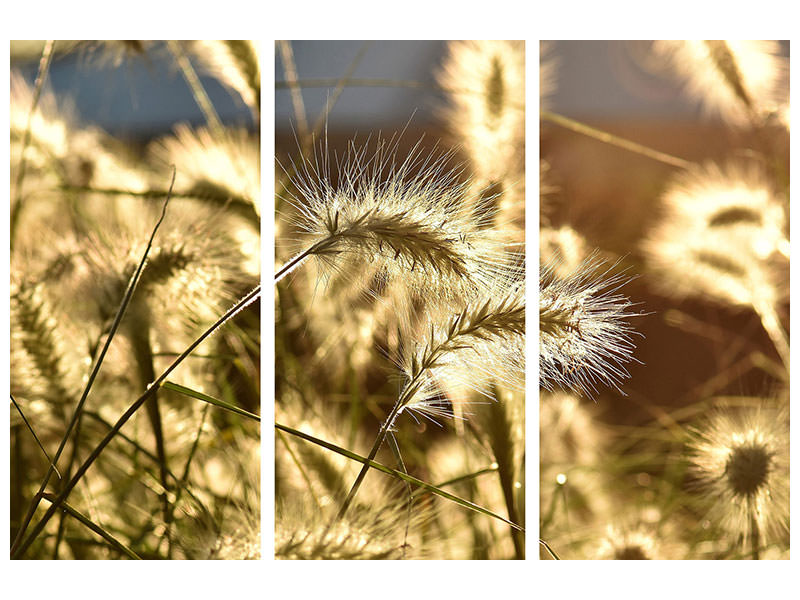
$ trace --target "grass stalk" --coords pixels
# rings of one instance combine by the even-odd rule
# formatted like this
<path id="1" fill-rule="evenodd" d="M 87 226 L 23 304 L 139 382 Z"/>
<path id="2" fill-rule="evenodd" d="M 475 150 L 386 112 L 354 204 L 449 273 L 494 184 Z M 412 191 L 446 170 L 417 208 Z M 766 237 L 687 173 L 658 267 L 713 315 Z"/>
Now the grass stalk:
<path id="1" fill-rule="evenodd" d="M 21 408 L 12 395 L 10 395 L 11 400 L 21 417 L 25 425 L 31 434 L 44 455 L 54 470 L 59 479 L 63 478 L 41 442 L 25 415 Z"/>
<path id="2" fill-rule="evenodd" d="M 760 530 L 756 510 L 752 498 L 748 498 L 748 511 L 750 523 L 749 522 L 750 532 L 750 538 L 752 553 L 752 560 L 760 560 Z"/>
<path id="3" fill-rule="evenodd" d="M 444 337 L 440 340 L 436 339 L 435 326 L 431 325 L 430 338 L 420 355 L 414 354 L 411 361 L 409 378 L 395 404 L 381 427 L 368 457 L 367 461 L 373 460 L 388 433 L 392 428 L 398 415 L 417 394 L 423 386 L 425 374 L 438 365 L 446 354 L 473 348 L 470 342 L 487 339 L 491 337 L 502 338 L 507 334 L 523 334 L 525 325 L 524 305 L 507 297 L 500 301 L 493 311 L 492 307 L 493 301 L 489 300 L 477 306 L 468 306 L 450 322 L 444 331 Z M 366 475 L 369 465 L 365 462 L 335 519 L 340 520 L 345 514 Z"/>
<path id="4" fill-rule="evenodd" d="M 547 542 L 542 539 L 539 539 L 539 542 L 545 549 L 550 555 L 554 560 L 560 560 L 560 558 L 555 552 L 549 545 Z"/>
<path id="5" fill-rule="evenodd" d="M 111 534 L 98 525 L 93 522 L 86 516 L 64 501 L 61 506 L 65 514 L 68 514 L 80 522 L 92 531 L 97 534 L 110 544 L 114 548 L 134 560 L 141 560 L 141 558 L 132 550 L 117 539 Z M 42 497 L 50 502 L 54 501 L 55 495 L 46 492 Z"/>
<path id="6" fill-rule="evenodd" d="M 172 181 L 159 218 L 154 227 L 142 257 L 130 281 L 114 320 L 109 331 L 104 344 L 95 362 L 80 399 L 73 412 L 70 422 L 38 491 L 31 502 L 29 510 L 22 524 L 12 545 L 11 554 L 15 555 L 24 534 L 39 504 L 41 495 L 45 490 L 54 471 L 55 466 L 63 451 L 69 438 L 79 419 L 84 405 L 111 343 L 131 301 L 134 291 L 142 273 L 156 234 L 165 217 L 177 171 L 173 170 Z"/>
<path id="7" fill-rule="evenodd" d="M 15 184 L 15 198 L 12 205 L 9 225 L 10 239 L 10 247 L 13 251 L 16 232 L 23 201 L 23 184 L 27 166 L 26 153 L 31 141 L 31 135 L 32 120 L 37 108 L 45 82 L 52 60 L 55 40 L 47 40 L 44 45 L 34 86 L 34 93 L 23 140 L 19 168 Z"/>
<path id="8" fill-rule="evenodd" d="M 171 513 L 169 503 L 169 483 L 167 473 L 168 469 L 162 421 L 157 392 L 154 392 L 145 405 L 146 411 L 154 437 L 159 469 L 159 482 L 162 488 L 161 499 L 163 516 L 169 530 L 168 524 Z M 132 324 L 128 329 L 128 337 L 133 350 L 133 354 L 139 374 L 139 379 L 142 389 L 146 389 L 155 378 L 152 350 L 150 342 L 150 328 L 145 317 Z"/>
<path id="9" fill-rule="evenodd" d="M 760 319 L 763 327 L 768 335 L 781 359 L 783 365 L 788 373 L 790 369 L 790 347 L 788 337 L 776 313 L 774 306 L 767 303 L 762 303 L 754 302 L 753 307 Z"/>
<path id="10" fill-rule="evenodd" d="M 637 143 L 584 124 L 571 118 L 543 110 L 540 113 L 540 118 L 576 132 L 598 140 L 602 142 L 610 144 L 675 167 L 686 169 L 692 166 L 691 162 L 650 148 Z"/>
<path id="11" fill-rule="evenodd" d="M 169 40 L 168 45 L 198 105 L 203 113 L 210 128 L 218 139 L 222 138 L 224 129 L 217 113 L 192 65 L 179 41 Z"/>
<path id="12" fill-rule="evenodd" d="M 519 530 L 525 532 L 524 528 L 487 509 L 432 485 L 406 474 L 361 456 L 355 453 L 305 433 L 275 422 L 275 428 L 310 442 L 321 446 L 348 458 L 354 460 L 374 469 L 416 486 L 423 490 L 437 495 L 470 510 L 499 520 Z"/>
<path id="13" fill-rule="evenodd" d="M 168 376 L 207 338 L 226 322 L 259 297 L 261 292 L 260 284 L 246 295 L 213 324 L 190 345 L 186 349 L 153 383 L 128 409 L 118 420 L 113 428 L 93 450 L 61 492 L 53 501 L 43 517 L 36 525 L 24 542 L 17 542 L 12 552 L 11 559 L 21 557 L 30 545 L 43 530 L 47 523 L 65 500 L 86 472 L 124 425 L 141 407 Z"/>
<path id="14" fill-rule="evenodd" d="M 302 140 L 308 136 L 308 124 L 302 94 L 300 87 L 297 83 L 298 79 L 297 71 L 291 44 L 288 40 L 278 40 L 276 43 L 280 52 L 282 62 L 287 78 L 287 86 L 291 93 L 291 97 L 299 134 Z"/>

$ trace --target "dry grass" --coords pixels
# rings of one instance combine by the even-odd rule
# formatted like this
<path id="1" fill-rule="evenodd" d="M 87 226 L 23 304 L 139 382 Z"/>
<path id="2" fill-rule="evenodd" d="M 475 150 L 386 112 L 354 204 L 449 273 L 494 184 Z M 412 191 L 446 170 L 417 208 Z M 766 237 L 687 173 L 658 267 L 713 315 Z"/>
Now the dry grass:
<path id="1" fill-rule="evenodd" d="M 257 135 L 225 124 L 220 135 L 181 123 L 172 134 L 134 144 L 82 123 L 68 96 L 50 90 L 49 71 L 42 69 L 34 86 L 12 67 L 11 114 L 12 249 L 11 256 L 11 534 L 13 558 L 60 559 L 145 558 L 256 558 L 260 557 L 259 410 L 259 304 L 244 308 L 259 295 L 259 167 Z M 156 42 L 98 43 L 52 46 L 52 69 L 69 52 L 80 52 L 76 81 L 88 71 L 139 67 L 138 61 L 173 61 L 170 46 Z M 192 395 L 162 387 L 166 375 Z M 218 332 L 194 352 L 210 332 Z"/>
<path id="2" fill-rule="evenodd" d="M 521 558 L 524 554 L 523 440 L 518 431 L 522 401 L 524 318 L 524 251 L 510 221 L 524 214 L 521 195 L 522 161 L 501 175 L 505 185 L 491 186 L 477 176 L 485 161 L 468 152 L 464 123 L 451 113 L 445 124 L 460 147 L 407 141 L 409 134 L 349 141 L 337 151 L 336 110 L 327 113 L 326 133 L 317 144 L 302 135 L 315 116 L 303 114 L 303 69 L 293 58 L 305 56 L 302 44 L 282 42 L 279 47 L 300 138 L 279 151 L 279 191 L 276 220 L 276 419 L 280 425 L 276 438 L 276 558 Z M 507 104 L 504 95 L 489 94 L 483 82 L 495 91 L 521 76 L 519 61 L 500 73 L 494 70 L 446 91 L 454 106 L 468 95 L 524 122 L 524 112 Z M 364 458 L 394 468 L 396 502 L 380 501 L 386 477 L 369 473 Z M 441 469 L 431 450 L 444 442 L 453 445 L 449 460 L 463 457 L 457 473 L 432 479 Z M 465 420 L 469 404 L 501 400 L 509 405 L 508 413 L 481 412 Z M 511 141 L 504 151 L 521 155 L 519 133 L 504 126 L 497 132 Z M 294 511 L 291 506 L 317 506 L 317 510 Z M 431 78 L 439 67 L 431 64 Z"/>
<path id="3" fill-rule="evenodd" d="M 540 532 L 549 547 L 540 551 L 541 558 L 586 559 L 788 559 L 788 387 L 789 381 L 788 282 L 788 111 L 787 58 L 781 56 L 778 42 L 681 41 L 677 42 L 609 42 L 627 67 L 648 68 L 647 77 L 673 78 L 676 91 L 685 90 L 706 109 L 698 120 L 635 120 L 630 117 L 583 123 L 553 112 L 542 111 L 542 182 L 540 293 L 540 397 Z M 546 58 L 556 74 L 591 46 L 576 42 L 556 42 Z M 612 268 L 587 270 L 585 259 L 594 255 Z M 575 45 L 561 57 L 557 51 L 567 43 Z M 643 77 L 638 86 L 654 85 Z M 630 320 L 633 305 L 640 316 Z"/>

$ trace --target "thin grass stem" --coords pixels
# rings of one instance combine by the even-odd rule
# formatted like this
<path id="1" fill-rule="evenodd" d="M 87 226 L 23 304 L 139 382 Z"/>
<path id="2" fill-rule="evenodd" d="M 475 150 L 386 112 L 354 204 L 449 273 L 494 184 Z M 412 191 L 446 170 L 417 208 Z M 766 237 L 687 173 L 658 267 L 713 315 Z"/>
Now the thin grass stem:
<path id="1" fill-rule="evenodd" d="M 539 539 L 539 542 L 552 557 L 556 560 L 560 560 L 560 558 L 551 547 L 550 547 L 548 543 L 542 539 Z"/>
<path id="2" fill-rule="evenodd" d="M 576 132 L 601 141 L 676 167 L 686 169 L 692 166 L 691 162 L 647 147 L 637 143 L 609 133 L 564 116 L 544 110 L 540 114 L 540 118 Z"/>
<path id="3" fill-rule="evenodd" d="M 45 449 L 21 408 L 12 395 L 10 395 L 11 400 L 21 417 L 28 430 L 29 430 L 40 449 L 54 470 L 60 480 L 62 477 L 56 466 Z"/>
<path id="4" fill-rule="evenodd" d="M 291 43 L 286 40 L 278 40 L 276 43 L 280 51 L 283 65 L 287 78 L 287 86 L 290 90 L 296 122 L 297 122 L 298 130 L 301 138 L 305 139 L 308 134 L 308 124 L 301 89 L 298 83 L 298 76 Z"/>
<path id="5" fill-rule="evenodd" d="M 199 107 L 203 113 L 210 128 L 218 139 L 222 138 L 224 133 L 224 129 L 217 113 L 191 63 L 183 49 L 179 41 L 169 40 L 168 45 Z"/>
<path id="6" fill-rule="evenodd" d="M 128 409 L 118 420 L 112 429 L 94 449 L 62 491 L 55 499 L 48 510 L 24 542 L 18 542 L 11 555 L 12 559 L 20 557 L 30 545 L 43 530 L 47 523 L 78 482 L 129 419 L 134 415 L 168 376 L 207 338 L 226 322 L 259 297 L 261 292 L 261 285 L 257 286 L 230 309 L 193 342 L 153 383 Z"/>
<path id="7" fill-rule="evenodd" d="M 366 465 L 374 469 L 401 480 L 406 481 L 424 490 L 435 494 L 470 510 L 499 520 L 519 530 L 525 532 L 524 528 L 511 522 L 507 519 L 480 506 L 411 476 L 361 456 L 355 453 L 305 433 L 275 422 L 275 428 L 321 446 L 346 457 Z"/>
<path id="8" fill-rule="evenodd" d="M 32 120 L 37 108 L 48 72 L 52 61 L 55 40 L 47 40 L 44 45 L 34 86 L 34 90 L 31 108 L 29 113 L 21 150 L 20 163 L 15 184 L 15 198 L 12 205 L 9 225 L 10 239 L 10 246 L 13 251 L 16 232 L 23 200 L 22 192 L 27 163 L 26 155 L 31 139 Z"/>
<path id="9" fill-rule="evenodd" d="M 113 547 L 130 558 L 136 560 L 142 559 L 132 550 L 104 529 L 90 520 L 89 518 L 67 503 L 63 501 L 62 506 L 63 511 L 73 517 L 95 533 L 101 537 Z M 55 494 L 43 493 L 42 498 L 52 503 L 55 498 Z"/>
<path id="10" fill-rule="evenodd" d="M 165 217 L 176 175 L 176 171 L 173 167 L 173 173 L 169 191 L 163 205 L 161 214 L 154 227 L 142 257 L 130 281 L 114 320 L 109 331 L 104 344 L 95 362 L 80 399 L 73 412 L 70 422 L 47 472 L 37 493 L 32 500 L 29 510 L 18 532 L 12 545 L 11 552 L 13 556 L 39 504 L 41 495 L 45 490 L 55 467 L 82 412 L 86 400 L 96 378 L 111 343 L 117 331 L 130 303 L 137 284 L 142 273 L 156 234 Z"/>
<path id="11" fill-rule="evenodd" d="M 788 372 L 790 368 L 790 347 L 787 335 L 781 324 L 774 307 L 771 304 L 755 302 L 753 306 L 761 321 L 763 327 L 773 344 L 783 363 L 785 369 Z"/>

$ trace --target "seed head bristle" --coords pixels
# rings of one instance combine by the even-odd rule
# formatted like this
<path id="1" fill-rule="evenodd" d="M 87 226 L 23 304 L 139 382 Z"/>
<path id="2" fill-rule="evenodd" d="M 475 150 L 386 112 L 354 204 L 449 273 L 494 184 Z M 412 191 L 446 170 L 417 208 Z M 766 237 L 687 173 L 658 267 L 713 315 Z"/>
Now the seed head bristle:
<path id="1" fill-rule="evenodd" d="M 689 459 L 698 490 L 704 492 L 708 500 L 710 516 L 721 526 L 734 534 L 740 534 L 745 542 L 753 530 L 751 519 L 755 520 L 767 543 L 787 533 L 789 517 L 788 504 L 789 484 L 788 457 L 788 412 L 776 404 L 765 400 L 758 400 L 754 405 L 742 408 L 720 407 L 701 425 L 693 429 L 689 447 Z"/>
<path id="2" fill-rule="evenodd" d="M 40 285 L 23 282 L 12 283 L 10 308 L 11 312 L 12 376 L 11 383 L 12 389 L 23 389 L 28 392 L 23 395 L 43 399 L 55 406 L 68 405 L 74 398 L 75 390 L 70 388 L 69 382 L 75 380 L 68 367 L 69 361 L 65 351 L 64 343 L 59 334 L 56 319 Z M 30 368 L 30 372 L 24 367 L 27 363 Z"/>
<path id="3" fill-rule="evenodd" d="M 374 154 L 370 154 L 366 145 L 359 148 L 352 144 L 343 160 L 337 162 L 337 184 L 332 181 L 327 152 L 322 158 L 304 159 L 300 166 L 294 164 L 296 194 L 286 199 L 296 213 L 290 218 L 300 236 L 301 250 L 287 264 L 297 266 L 308 256 L 324 262 L 329 273 L 348 272 L 341 267 L 344 263 L 361 260 L 370 263 L 389 282 L 404 286 L 411 293 L 424 293 L 431 297 L 454 297 L 488 288 L 503 273 L 513 270 L 502 243 L 495 240 L 492 233 L 478 228 L 463 201 L 470 183 L 462 181 L 460 169 L 447 169 L 448 156 L 423 155 L 416 147 L 401 164 L 396 162 L 396 145 L 379 141 Z"/>
<path id="4" fill-rule="evenodd" d="M 189 49 L 192 54 L 200 63 L 202 69 L 213 76 L 223 85 L 237 92 L 242 100 L 257 119 L 260 111 L 260 85 L 261 81 L 259 51 L 258 43 L 250 40 L 202 40 L 189 42 Z"/>
<path id="5" fill-rule="evenodd" d="M 550 390 L 557 388 L 570 389 L 580 394 L 591 395 L 596 392 L 596 384 L 608 385 L 618 390 L 621 380 L 629 376 L 624 364 L 632 360 L 634 345 L 632 339 L 633 330 L 627 319 L 635 315 L 629 310 L 633 305 L 625 296 L 614 293 L 630 279 L 622 274 L 611 274 L 611 268 L 605 266 L 596 256 L 590 256 L 572 273 L 563 279 L 558 277 L 552 264 L 540 267 L 540 386 Z"/>
<path id="6" fill-rule="evenodd" d="M 608 526 L 605 535 L 602 540 L 594 558 L 601 560 L 652 560 L 662 558 L 656 551 L 659 545 L 655 536 L 644 526 L 632 528 L 626 527 Z"/>
<path id="7" fill-rule="evenodd" d="M 447 382 L 447 389 L 455 389 L 459 383 L 488 397 L 492 397 L 488 387 L 493 380 L 513 389 L 519 387 L 524 367 L 523 343 L 525 331 L 524 297 L 520 288 L 502 296 L 473 302 L 445 323 L 430 320 L 425 328 L 427 332 L 409 354 L 402 364 L 407 381 L 402 393 L 403 402 L 400 411 L 406 410 L 425 416 L 452 416 L 452 400 L 443 396 L 440 381 Z"/>
<path id="8" fill-rule="evenodd" d="M 777 270 L 782 258 L 788 256 L 788 239 L 783 200 L 773 193 L 765 175 L 753 167 L 730 164 L 721 167 L 711 163 L 677 178 L 664 194 L 665 214 L 660 224 L 655 227 L 642 246 L 653 271 L 659 275 L 656 284 L 671 296 L 703 295 L 721 302 L 742 306 L 773 306 L 782 297 Z"/>
<path id="9" fill-rule="evenodd" d="M 223 206 L 227 206 L 240 210 L 249 217 L 260 217 L 260 153 L 258 140 L 242 129 L 226 129 L 222 140 L 206 128 L 193 129 L 183 123 L 175 126 L 174 135 L 158 140 L 151 145 L 150 152 L 156 162 L 165 166 L 175 165 L 177 170 L 175 191 L 185 195 L 190 195 Z M 158 178 L 159 189 L 163 179 Z"/>

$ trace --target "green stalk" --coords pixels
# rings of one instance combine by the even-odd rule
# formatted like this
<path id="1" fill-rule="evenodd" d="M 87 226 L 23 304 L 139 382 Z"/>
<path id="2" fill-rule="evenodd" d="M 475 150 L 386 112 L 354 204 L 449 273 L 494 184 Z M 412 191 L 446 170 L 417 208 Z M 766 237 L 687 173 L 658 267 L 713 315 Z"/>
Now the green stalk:
<path id="1" fill-rule="evenodd" d="M 165 217 L 176 175 L 176 171 L 174 169 L 168 194 L 164 202 L 161 214 L 151 234 L 150 238 L 137 268 L 130 280 L 122 301 L 107 336 L 106 341 L 97 358 L 88 379 L 80 399 L 73 412 L 71 420 L 55 454 L 37 494 L 33 497 L 27 514 L 12 545 L 11 550 L 12 557 L 16 555 L 21 541 L 40 502 L 41 498 L 54 471 L 55 467 L 80 416 L 84 405 L 110 345 L 131 301 L 134 291 L 143 271 L 147 257 L 151 248 L 156 234 Z"/>
<path id="2" fill-rule="evenodd" d="M 63 507 L 64 514 L 68 514 L 83 524 L 92 531 L 99 535 L 113 547 L 134 560 L 142 560 L 136 553 L 114 537 L 114 536 L 93 522 L 86 516 L 70 505 L 64 502 Z M 42 495 L 45 500 L 53 502 L 55 497 L 54 494 L 46 493 Z"/>
<path id="3" fill-rule="evenodd" d="M 499 520 L 519 530 L 525 532 L 524 528 L 493 512 L 472 502 L 471 502 L 395 469 L 392 469 L 374 461 L 370 461 L 355 453 L 305 433 L 275 422 L 275 429 L 288 433 L 337 453 L 348 458 L 369 466 L 374 469 L 416 486 L 422 490 L 439 496 L 470 510 Z"/>
<path id="4" fill-rule="evenodd" d="M 16 543 L 11 554 L 12 559 L 21 557 L 35 539 L 44 529 L 47 523 L 52 517 L 90 467 L 129 419 L 136 413 L 174 369 L 178 367 L 201 343 L 228 320 L 260 296 L 262 286 L 258 285 L 193 342 L 153 383 L 128 409 L 118 420 L 112 429 L 94 449 L 62 491 L 53 501 L 45 514 L 24 542 Z"/>

